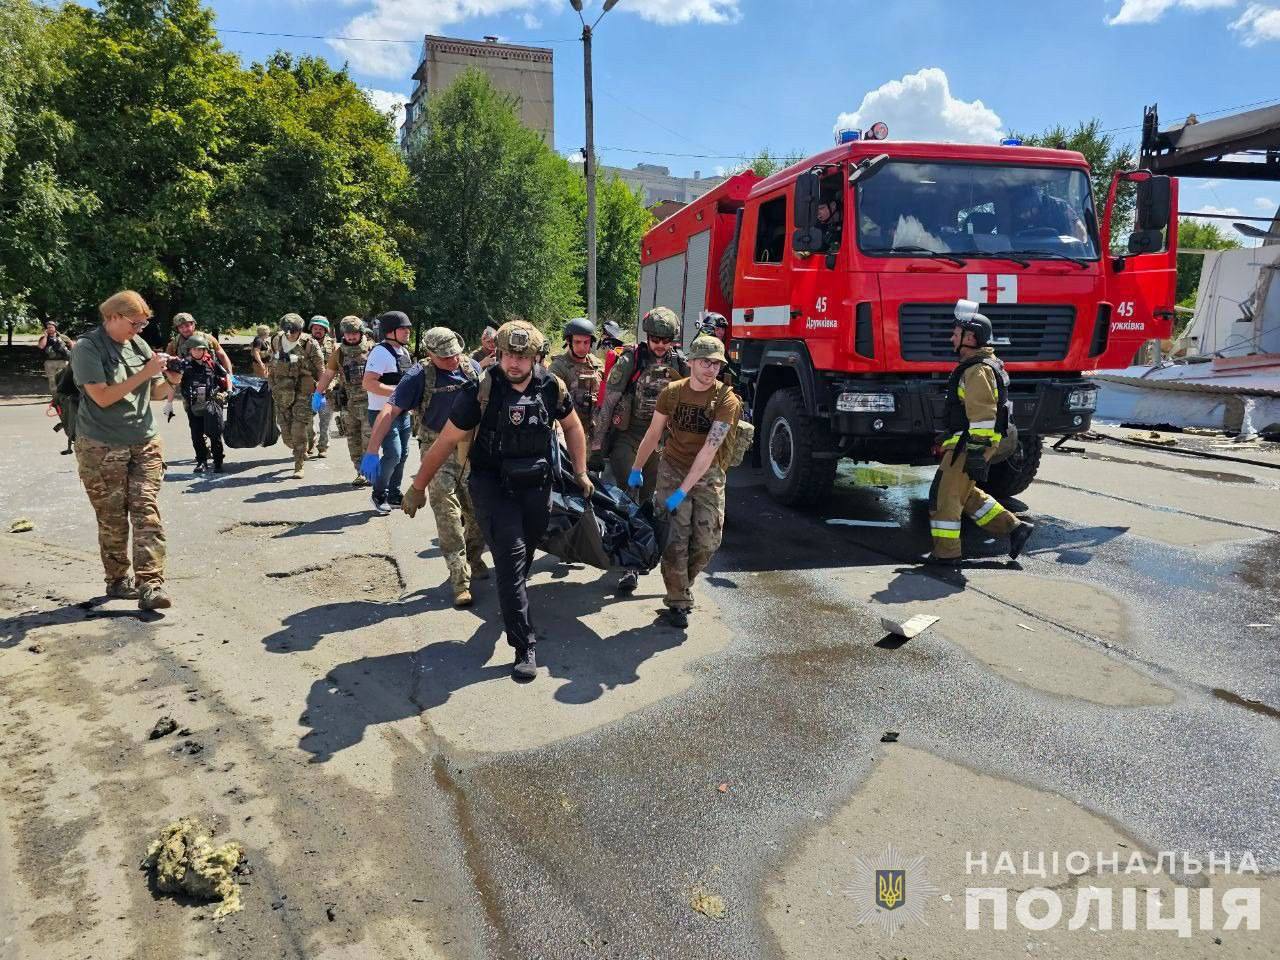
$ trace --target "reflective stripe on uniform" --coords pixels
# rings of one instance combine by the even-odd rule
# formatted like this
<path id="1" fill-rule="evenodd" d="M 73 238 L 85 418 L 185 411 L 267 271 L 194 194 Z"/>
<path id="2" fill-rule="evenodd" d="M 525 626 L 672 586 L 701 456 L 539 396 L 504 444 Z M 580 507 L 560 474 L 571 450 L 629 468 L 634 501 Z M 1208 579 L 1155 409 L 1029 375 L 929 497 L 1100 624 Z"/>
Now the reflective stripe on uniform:
<path id="1" fill-rule="evenodd" d="M 996 425 L 996 422 L 993 418 L 992 420 L 982 421 L 974 421 L 970 423 L 970 429 L 971 431 L 983 429 L 994 429 Z"/>
<path id="2" fill-rule="evenodd" d="M 994 498 L 988 497 L 980 509 L 971 515 L 975 522 L 980 526 L 985 526 L 1001 514 L 1007 512 Z"/>
<path id="3" fill-rule="evenodd" d="M 959 539 L 961 534 L 961 525 L 960 521 L 952 521 L 934 520 L 930 523 L 932 536 L 945 539 Z"/>
<path id="4" fill-rule="evenodd" d="M 961 400 L 965 399 L 966 392 L 964 384 L 960 383 L 958 386 L 958 395 Z"/>
<path id="5" fill-rule="evenodd" d="M 943 449 L 948 449 L 955 446 L 960 438 L 961 434 L 957 433 L 946 439 L 942 442 L 941 447 Z"/>

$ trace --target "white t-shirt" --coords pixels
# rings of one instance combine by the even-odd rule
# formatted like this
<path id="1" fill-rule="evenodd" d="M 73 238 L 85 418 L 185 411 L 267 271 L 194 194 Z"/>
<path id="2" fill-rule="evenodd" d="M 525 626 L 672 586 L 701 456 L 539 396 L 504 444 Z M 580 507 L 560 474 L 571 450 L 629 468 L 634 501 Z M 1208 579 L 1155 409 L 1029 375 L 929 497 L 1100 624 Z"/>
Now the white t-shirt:
<path id="1" fill-rule="evenodd" d="M 365 369 L 366 374 L 374 373 L 380 376 L 387 373 L 392 373 L 398 370 L 397 358 L 392 353 L 388 344 L 384 341 L 376 345 L 370 352 L 367 358 Z M 370 411 L 381 411 L 391 398 L 370 392 L 367 395 L 367 406 Z M 400 347 L 397 352 L 407 355 L 407 348 Z"/>

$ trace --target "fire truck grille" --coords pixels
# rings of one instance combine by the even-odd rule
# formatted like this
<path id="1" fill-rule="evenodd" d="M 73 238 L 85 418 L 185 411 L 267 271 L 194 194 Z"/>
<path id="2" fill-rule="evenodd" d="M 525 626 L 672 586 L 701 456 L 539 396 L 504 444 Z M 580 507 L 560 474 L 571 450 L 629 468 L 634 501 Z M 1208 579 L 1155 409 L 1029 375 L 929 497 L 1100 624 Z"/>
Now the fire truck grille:
<path id="1" fill-rule="evenodd" d="M 1018 304 L 989 304 L 981 307 L 981 312 L 992 321 L 996 354 L 1007 362 L 1056 361 L 1066 359 L 1075 323 L 1075 308 L 1068 305 Z M 950 342 L 954 321 L 954 304 L 903 304 L 899 313 L 899 332 L 902 358 L 908 361 L 954 361 L 954 356 Z"/>

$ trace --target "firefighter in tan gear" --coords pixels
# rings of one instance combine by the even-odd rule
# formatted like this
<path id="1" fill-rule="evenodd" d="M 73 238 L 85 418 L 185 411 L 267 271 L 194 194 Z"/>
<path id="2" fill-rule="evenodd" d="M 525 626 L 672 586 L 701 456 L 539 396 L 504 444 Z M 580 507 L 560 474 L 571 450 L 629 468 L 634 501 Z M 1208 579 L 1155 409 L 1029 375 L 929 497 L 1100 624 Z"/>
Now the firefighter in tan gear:
<path id="1" fill-rule="evenodd" d="M 629 476 L 636 454 L 653 418 L 658 398 L 667 386 L 690 375 L 688 362 L 678 348 L 681 326 L 680 318 L 670 308 L 659 306 L 647 312 L 640 323 L 648 342 L 625 346 L 609 371 L 604 398 L 596 413 L 590 449 L 606 455 L 615 480 L 620 483 Z M 655 449 L 641 467 L 643 482 L 631 495 L 639 505 L 652 501 L 657 480 L 658 453 Z M 618 584 L 618 593 L 625 595 L 635 592 L 640 571 L 626 571 Z"/>
<path id="2" fill-rule="evenodd" d="M 961 360 L 948 381 L 945 412 L 949 434 L 942 444 L 942 459 L 930 489 L 929 507 L 933 549 L 925 560 L 932 564 L 956 567 L 962 563 L 961 536 L 962 513 L 993 536 L 1010 536 L 1009 557 L 1016 559 L 1033 533 L 1034 525 L 1018 519 L 978 486 L 987 479 L 992 459 L 1002 457 L 1016 444 L 1016 429 L 1011 424 L 1012 404 L 1008 394 L 1008 376 L 990 344 L 992 329 L 989 319 L 977 312 L 978 304 L 962 299 L 955 308 L 956 321 L 952 334 L 952 347 Z"/>
<path id="3" fill-rule="evenodd" d="M 603 378 L 604 362 L 592 352 L 596 343 L 596 326 L 587 318 L 577 318 L 567 322 L 563 330 L 564 342 L 567 349 L 554 358 L 548 368 L 550 372 L 560 377 L 567 386 L 576 411 L 587 433 L 587 441 L 589 450 L 593 438 L 595 409 Z"/>

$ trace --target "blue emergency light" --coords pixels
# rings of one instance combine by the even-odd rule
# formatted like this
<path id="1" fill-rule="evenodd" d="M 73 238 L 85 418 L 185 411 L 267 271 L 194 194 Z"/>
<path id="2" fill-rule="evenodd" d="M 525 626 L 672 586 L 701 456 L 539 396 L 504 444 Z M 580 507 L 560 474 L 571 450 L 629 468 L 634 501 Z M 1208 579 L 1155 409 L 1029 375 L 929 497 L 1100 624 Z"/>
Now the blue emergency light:
<path id="1" fill-rule="evenodd" d="M 1020 138 L 1014 137 L 1001 139 L 1000 144 L 1003 146 L 1022 146 L 1023 142 Z"/>
<path id="2" fill-rule="evenodd" d="M 861 140 L 861 132 L 858 130 L 842 130 L 839 135 L 839 144 L 847 143 Z"/>

